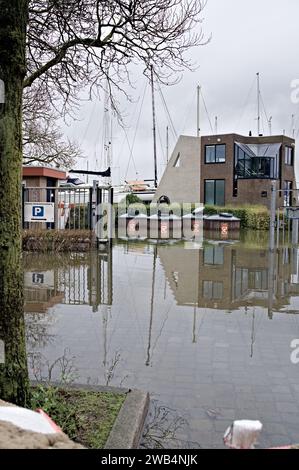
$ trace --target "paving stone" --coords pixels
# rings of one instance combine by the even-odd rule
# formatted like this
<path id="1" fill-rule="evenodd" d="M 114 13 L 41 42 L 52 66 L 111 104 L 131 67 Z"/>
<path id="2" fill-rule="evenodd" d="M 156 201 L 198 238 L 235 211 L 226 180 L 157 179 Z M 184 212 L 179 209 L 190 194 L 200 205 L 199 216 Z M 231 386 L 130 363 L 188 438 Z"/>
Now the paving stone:
<path id="1" fill-rule="evenodd" d="M 289 413 L 293 412 L 296 413 L 299 411 L 298 406 L 293 402 L 277 402 L 276 405 L 278 411 L 284 413 Z"/>

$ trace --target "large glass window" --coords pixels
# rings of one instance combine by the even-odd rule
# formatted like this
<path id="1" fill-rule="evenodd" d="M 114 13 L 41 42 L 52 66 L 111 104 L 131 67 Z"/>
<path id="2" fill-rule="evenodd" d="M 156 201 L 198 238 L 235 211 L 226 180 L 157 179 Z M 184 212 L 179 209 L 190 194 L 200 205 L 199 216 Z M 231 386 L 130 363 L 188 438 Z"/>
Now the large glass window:
<path id="1" fill-rule="evenodd" d="M 225 203 L 225 180 L 205 180 L 205 188 L 204 186 L 205 194 L 205 204 L 223 206 Z"/>
<path id="2" fill-rule="evenodd" d="M 226 159 L 226 145 L 224 144 L 218 144 L 214 145 L 207 145 L 205 148 L 205 163 L 225 163 Z"/>
<path id="3" fill-rule="evenodd" d="M 244 144 L 244 151 L 239 145 L 235 145 L 235 175 L 237 179 L 277 179 L 279 174 L 279 158 L 278 151 L 276 148 L 271 151 L 271 147 L 267 146 L 268 152 L 265 151 L 265 149 L 258 147 L 254 149 L 256 153 L 247 145 L 248 149 L 248 153 L 246 150 L 246 146 Z"/>
<path id="4" fill-rule="evenodd" d="M 285 149 L 285 164 L 288 165 L 293 165 L 293 148 L 288 146 L 286 146 Z"/>

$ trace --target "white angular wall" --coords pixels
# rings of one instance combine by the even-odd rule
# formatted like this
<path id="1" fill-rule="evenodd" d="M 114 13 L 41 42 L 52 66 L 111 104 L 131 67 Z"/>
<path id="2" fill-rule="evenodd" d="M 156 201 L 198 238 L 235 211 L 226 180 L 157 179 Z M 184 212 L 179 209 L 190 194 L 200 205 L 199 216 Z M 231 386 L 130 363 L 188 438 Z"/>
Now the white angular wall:
<path id="1" fill-rule="evenodd" d="M 153 203 L 157 202 L 161 196 L 167 196 L 170 200 L 171 203 L 200 203 L 200 166 L 201 140 L 199 137 L 185 136 L 180 136 L 159 184 L 154 198 Z M 180 155 L 180 164 L 177 168 L 175 165 L 179 153 Z"/>

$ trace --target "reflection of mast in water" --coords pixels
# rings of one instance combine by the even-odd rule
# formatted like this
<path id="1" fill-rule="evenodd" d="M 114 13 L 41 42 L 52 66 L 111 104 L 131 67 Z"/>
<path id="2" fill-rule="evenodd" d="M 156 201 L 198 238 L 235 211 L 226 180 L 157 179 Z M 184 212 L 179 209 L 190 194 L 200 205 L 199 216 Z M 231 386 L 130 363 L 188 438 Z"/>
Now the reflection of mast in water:
<path id="1" fill-rule="evenodd" d="M 108 349 L 107 344 L 107 335 L 108 319 L 111 315 L 111 308 L 113 301 L 113 270 L 112 247 L 109 247 L 107 257 L 107 280 L 105 274 L 105 264 L 103 264 L 103 271 L 101 265 L 100 271 L 101 275 L 100 286 L 100 294 L 101 302 L 104 306 L 102 311 L 103 331 L 103 349 L 104 347 L 103 356 L 103 364 L 106 369 Z M 107 292 L 105 291 L 107 287 Z"/>
<path id="2" fill-rule="evenodd" d="M 251 339 L 251 352 L 250 356 L 252 359 L 254 352 L 255 334 L 255 308 L 253 308 L 252 322 Z"/>
<path id="3" fill-rule="evenodd" d="M 106 305 L 102 314 L 103 316 L 103 350 L 104 348 L 103 355 L 103 364 L 106 369 L 107 361 L 107 349 L 108 351 L 107 344 L 107 333 L 108 319 L 110 315 L 111 309 L 111 307 Z"/>
<path id="4" fill-rule="evenodd" d="M 268 287 L 268 315 L 269 319 L 273 319 L 273 308 L 274 292 L 275 272 L 275 251 L 271 249 L 269 249 L 269 266 Z"/>
<path id="5" fill-rule="evenodd" d="M 150 316 L 149 331 L 148 340 L 147 355 L 147 359 L 145 365 L 148 366 L 150 365 L 150 356 L 151 350 L 152 332 L 153 318 L 154 310 L 154 304 L 155 284 L 156 266 L 157 250 L 157 246 L 154 247 L 153 264 L 152 284 L 151 299 Z"/>
<path id="6" fill-rule="evenodd" d="M 196 337 L 196 321 L 197 317 L 196 319 L 197 313 L 197 307 L 195 304 L 194 308 L 193 323 L 193 338 L 192 342 L 195 343 L 197 342 Z"/>
<path id="7" fill-rule="evenodd" d="M 194 306 L 193 319 L 193 335 L 192 342 L 193 344 L 197 343 L 196 331 L 197 317 L 197 307 L 199 307 L 199 296 L 200 292 L 199 283 L 199 276 L 200 264 L 200 260 L 199 251 L 198 253 L 198 263 L 197 280 L 197 284 L 196 282 L 197 288 L 197 294 L 196 298 L 197 300 Z"/>

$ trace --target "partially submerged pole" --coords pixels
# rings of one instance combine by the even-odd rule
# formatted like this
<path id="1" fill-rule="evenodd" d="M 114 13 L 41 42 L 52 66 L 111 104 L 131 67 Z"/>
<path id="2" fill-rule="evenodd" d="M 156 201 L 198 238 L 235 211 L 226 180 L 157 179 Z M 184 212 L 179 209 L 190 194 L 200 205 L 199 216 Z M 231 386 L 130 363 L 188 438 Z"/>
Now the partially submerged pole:
<path id="1" fill-rule="evenodd" d="M 276 209 L 276 182 L 274 179 L 271 183 L 271 194 L 270 215 L 270 230 L 269 247 L 270 251 L 274 251 L 275 247 L 275 229 Z M 278 219 L 277 224 L 279 221 Z"/>

